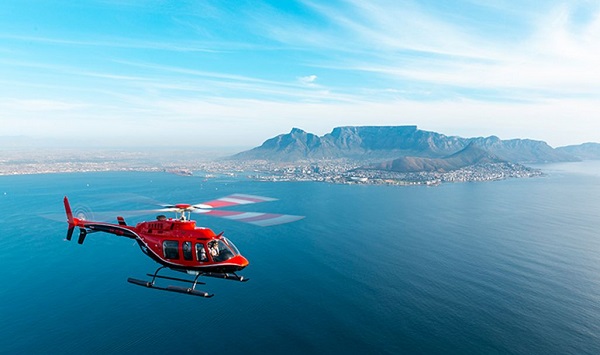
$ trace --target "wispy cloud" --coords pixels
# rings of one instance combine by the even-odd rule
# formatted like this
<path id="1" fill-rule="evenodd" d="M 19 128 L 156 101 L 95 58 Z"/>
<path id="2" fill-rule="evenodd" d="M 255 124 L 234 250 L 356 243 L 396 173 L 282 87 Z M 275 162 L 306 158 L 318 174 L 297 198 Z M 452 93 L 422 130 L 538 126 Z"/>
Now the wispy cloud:
<path id="1" fill-rule="evenodd" d="M 367 2 L 348 0 L 343 7 L 306 1 L 305 4 L 336 25 L 335 30 L 323 32 L 323 28 L 316 28 L 314 34 L 298 34 L 310 38 L 321 38 L 321 42 L 310 41 L 312 45 L 319 45 L 324 49 L 331 46 L 335 38 L 345 45 L 333 47 L 337 51 L 372 53 L 359 56 L 350 56 L 340 61 L 341 54 L 330 61 L 324 60 L 319 64 L 323 67 L 379 74 L 382 80 L 394 80 L 398 82 L 412 81 L 417 83 L 499 91 L 506 97 L 508 91 L 515 90 L 521 98 L 528 93 L 531 99 L 546 95 L 600 95 L 600 72 L 594 69 L 600 59 L 600 12 L 598 6 L 586 8 L 589 19 L 575 27 L 572 22 L 578 4 L 561 4 L 547 10 L 527 13 L 530 30 L 519 38 L 509 38 L 490 41 L 486 33 L 472 32 L 470 28 L 431 15 L 412 2 Z"/>
<path id="2" fill-rule="evenodd" d="M 335 0 L 327 2 L 300 0 L 296 2 L 239 1 L 234 5 L 221 2 L 187 2 L 179 3 L 102 0 L 86 11 L 91 16 L 101 10 L 96 26 L 110 22 L 111 26 L 98 29 L 92 26 L 68 30 L 69 22 L 49 21 L 44 32 L 29 31 L 18 23 L 0 28 L 0 118 L 16 122 L 21 131 L 39 129 L 40 134 L 53 130 L 49 120 L 70 126 L 75 122 L 97 132 L 116 134 L 104 124 L 107 119 L 144 136 L 156 134 L 156 124 L 167 120 L 186 128 L 191 140 L 195 134 L 205 137 L 233 136 L 236 140 L 257 139 L 299 126 L 323 135 L 334 126 L 351 124 L 418 124 L 425 128 L 450 134 L 496 134 L 509 138 L 521 135 L 560 142 L 560 132 L 569 132 L 579 140 L 591 140 L 593 132 L 600 132 L 600 125 L 587 118 L 596 117 L 600 98 L 600 73 L 595 68 L 600 61 L 600 4 L 588 0 L 509 3 L 497 0 L 443 2 L 376 0 Z M 125 30 L 112 26 L 112 21 L 126 17 Z M 71 4 L 66 1 L 64 13 L 68 14 Z"/>
<path id="3" fill-rule="evenodd" d="M 0 39 L 34 43 L 38 43 L 64 46 L 87 47 L 100 47 L 117 48 L 140 49 L 160 50 L 178 52 L 220 52 L 219 48 L 211 48 L 212 46 L 217 47 L 216 43 L 209 44 L 196 41 L 179 41 L 175 42 L 159 41 L 149 41 L 142 39 L 138 39 L 125 37 L 111 38 L 99 38 L 88 40 L 84 40 L 65 38 L 51 37 L 31 36 L 0 34 Z"/>
<path id="4" fill-rule="evenodd" d="M 316 84 L 317 76 L 315 75 L 310 75 L 306 76 L 298 77 L 298 82 L 303 85 L 311 87 L 315 87 L 318 85 Z"/>

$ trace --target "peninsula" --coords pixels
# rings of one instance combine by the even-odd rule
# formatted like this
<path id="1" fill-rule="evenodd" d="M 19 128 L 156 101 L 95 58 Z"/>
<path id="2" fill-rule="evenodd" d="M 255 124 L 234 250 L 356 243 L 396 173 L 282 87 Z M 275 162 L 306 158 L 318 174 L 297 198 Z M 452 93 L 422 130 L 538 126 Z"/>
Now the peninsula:
<path id="1" fill-rule="evenodd" d="M 229 156 L 202 154 L 203 150 L 199 148 L 153 150 L 135 149 L 4 149 L 0 150 L 0 175 L 98 171 L 163 171 L 182 175 L 203 174 L 206 178 L 219 174 L 246 176 L 253 179 L 271 181 L 317 181 L 352 184 L 435 185 L 446 182 L 484 181 L 539 176 L 542 172 L 525 164 L 576 161 L 584 159 L 600 159 L 600 144 L 593 143 L 557 148 L 553 148 L 544 142 L 526 139 L 502 140 L 495 136 L 470 138 L 443 135 L 439 133 L 420 130 L 415 126 L 347 126 L 334 128 L 332 132 L 320 137 L 297 128 L 266 140 L 261 146 Z"/>

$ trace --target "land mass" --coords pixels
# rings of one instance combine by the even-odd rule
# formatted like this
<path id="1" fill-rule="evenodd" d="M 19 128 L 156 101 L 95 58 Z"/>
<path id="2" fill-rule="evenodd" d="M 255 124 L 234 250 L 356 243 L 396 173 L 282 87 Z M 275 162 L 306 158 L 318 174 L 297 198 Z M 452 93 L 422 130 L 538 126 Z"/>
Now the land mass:
<path id="1" fill-rule="evenodd" d="M 97 171 L 164 171 L 182 175 L 191 175 L 193 171 L 203 171 L 208 177 L 218 174 L 238 175 L 245 174 L 254 179 L 274 181 L 322 181 L 338 183 L 399 184 L 420 184 L 433 185 L 445 182 L 498 180 L 513 177 L 528 177 L 541 175 L 540 171 L 522 164 L 573 161 L 589 159 L 600 159 L 600 143 L 588 143 L 576 146 L 553 148 L 544 142 L 526 139 L 502 140 L 494 136 L 487 137 L 465 138 L 420 130 L 415 126 L 383 126 L 349 127 L 336 127 L 331 132 L 321 137 L 296 128 L 287 133 L 266 140 L 261 146 L 226 157 L 212 160 L 198 147 L 197 155 L 192 147 L 182 151 L 172 150 L 96 149 L 87 150 L 67 149 L 25 149 L 17 147 L 0 150 L 0 175 Z"/>
<path id="2" fill-rule="evenodd" d="M 487 151 L 482 149 L 472 142 L 466 147 L 458 152 L 442 158 L 402 157 L 392 160 L 369 165 L 363 169 L 395 171 L 396 172 L 446 172 L 478 164 L 492 164 L 505 163 L 506 161 Z"/>
<path id="3" fill-rule="evenodd" d="M 600 143 L 595 143 L 590 142 L 577 145 L 572 145 L 561 147 L 556 148 L 556 150 L 575 157 L 582 160 L 600 160 Z"/>
<path id="4" fill-rule="evenodd" d="M 497 136 L 469 138 L 443 135 L 439 133 L 420 130 L 415 126 L 374 126 L 354 127 L 348 126 L 334 128 L 332 132 L 320 137 L 297 128 L 267 140 L 261 146 L 230 156 L 230 160 L 241 162 L 267 162 L 274 167 L 265 175 L 256 175 L 257 179 L 278 181 L 307 180 L 359 183 L 414 184 L 436 184 L 449 181 L 479 181 L 496 180 L 511 177 L 528 177 L 541 175 L 540 171 L 522 164 L 577 161 L 595 156 L 600 159 L 600 154 L 594 155 L 595 145 L 554 149 L 545 142 L 527 139 L 500 140 Z M 338 162 L 337 166 L 346 166 L 347 170 L 331 168 L 332 162 Z M 302 169 L 295 169 L 289 164 L 304 165 Z"/>

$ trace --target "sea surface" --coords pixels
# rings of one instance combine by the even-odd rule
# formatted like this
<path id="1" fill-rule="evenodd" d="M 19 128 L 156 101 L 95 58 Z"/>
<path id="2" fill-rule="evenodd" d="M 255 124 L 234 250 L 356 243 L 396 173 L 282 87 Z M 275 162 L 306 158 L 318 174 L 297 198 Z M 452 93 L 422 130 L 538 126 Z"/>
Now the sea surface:
<path id="1" fill-rule="evenodd" d="M 239 177 L 190 177 L 161 173 L 118 172 L 0 176 L 0 354 L 166 353 L 197 354 L 496 354 L 600 354 L 600 161 L 537 166 L 546 173 L 543 177 L 492 182 L 444 184 L 436 187 L 405 187 L 342 185 L 308 182 L 258 182 Z M 148 289 L 127 283 L 127 277 L 143 278 L 159 266 L 141 252 L 132 240 L 101 233 L 89 235 L 83 245 L 65 240 L 67 228 L 61 199 L 67 194 L 75 211 L 112 223 L 119 213 L 131 224 L 156 217 L 152 214 L 137 215 L 131 210 L 155 208 L 136 195 L 167 203 L 198 203 L 234 193 L 242 193 L 273 197 L 278 201 L 241 206 L 237 210 L 305 215 L 305 219 L 293 223 L 265 228 L 201 215 L 194 219 L 217 232 L 224 231 L 251 263 L 241 274 L 251 279 L 246 283 L 206 278 L 198 288 L 216 294 L 210 299 Z"/>

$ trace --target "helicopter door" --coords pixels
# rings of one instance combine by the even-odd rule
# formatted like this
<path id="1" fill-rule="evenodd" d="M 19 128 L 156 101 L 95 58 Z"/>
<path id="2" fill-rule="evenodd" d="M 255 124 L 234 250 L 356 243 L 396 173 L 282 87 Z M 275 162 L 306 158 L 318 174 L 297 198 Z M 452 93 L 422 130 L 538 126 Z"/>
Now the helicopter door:
<path id="1" fill-rule="evenodd" d="M 205 248 L 204 249 L 204 244 L 200 243 L 196 243 L 195 245 L 196 249 L 197 260 L 201 262 L 205 262 L 208 261 L 208 260 Z"/>
<path id="2" fill-rule="evenodd" d="M 182 245 L 183 251 L 183 256 L 185 260 L 193 260 L 192 251 L 192 243 L 190 242 L 183 242 L 183 247 Z"/>

